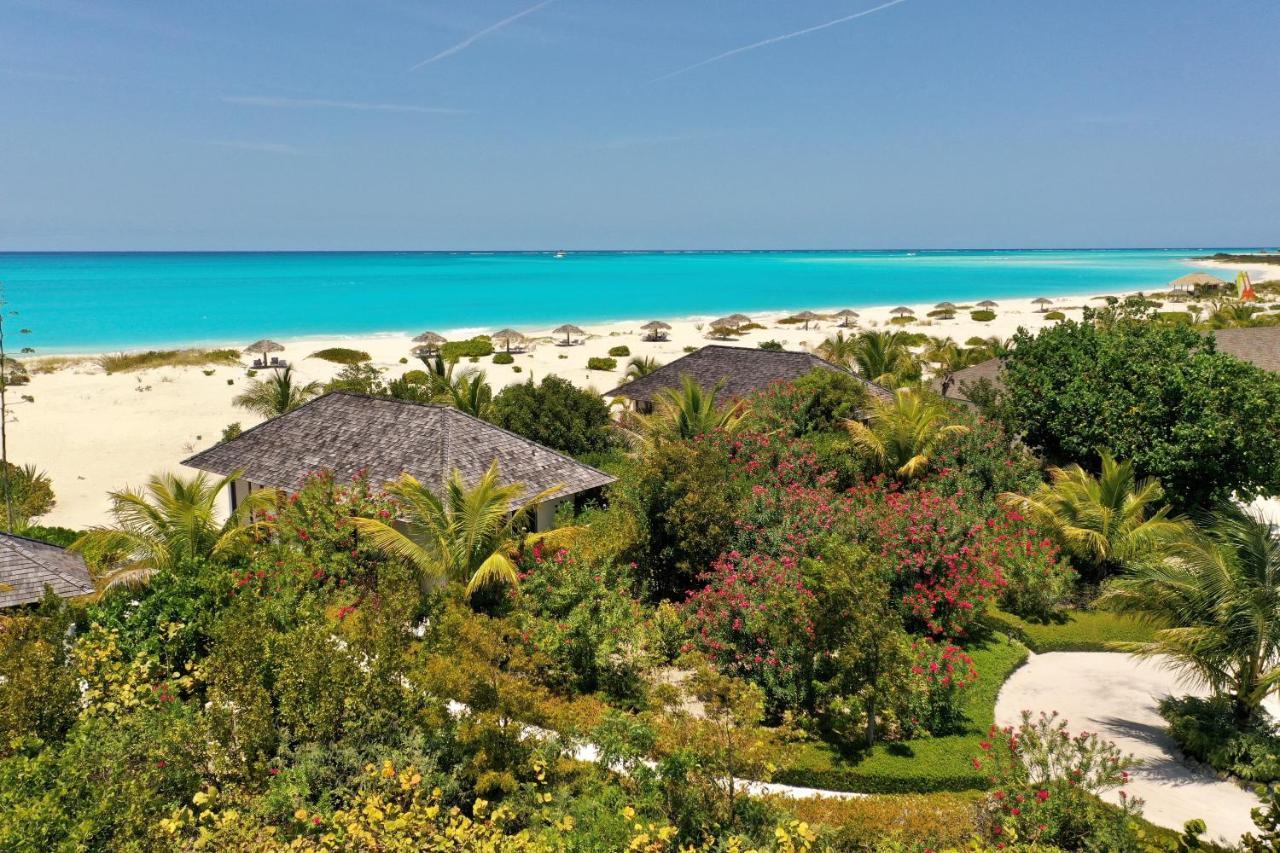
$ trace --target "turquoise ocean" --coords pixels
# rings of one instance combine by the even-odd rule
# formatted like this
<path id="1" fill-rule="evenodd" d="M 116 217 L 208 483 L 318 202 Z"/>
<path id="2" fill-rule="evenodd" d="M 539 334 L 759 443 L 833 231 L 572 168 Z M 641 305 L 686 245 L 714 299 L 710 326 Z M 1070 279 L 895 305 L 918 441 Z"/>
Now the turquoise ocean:
<path id="1" fill-rule="evenodd" d="M 772 310 L 792 310 L 1078 294 L 1157 288 L 1192 269 L 1186 259 L 1217 250 L 1185 249 L 1109 250 L 568 252 L 561 257 L 549 252 L 0 253 L 0 276 L 9 310 L 20 312 L 12 323 L 33 330 L 22 340 L 42 353 L 85 352 L 192 344 L 244 344 L 254 339 L 484 328 L 525 327 Z"/>

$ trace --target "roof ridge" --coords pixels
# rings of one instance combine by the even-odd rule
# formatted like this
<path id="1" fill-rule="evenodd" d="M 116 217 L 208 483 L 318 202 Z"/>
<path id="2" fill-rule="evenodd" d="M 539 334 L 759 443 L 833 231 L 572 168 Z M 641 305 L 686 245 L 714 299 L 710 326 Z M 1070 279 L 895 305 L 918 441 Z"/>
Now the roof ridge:
<path id="1" fill-rule="evenodd" d="M 594 467 L 582 462 L 568 455 L 493 423 L 482 419 L 451 406 L 441 406 L 445 409 L 459 416 L 480 424 L 488 428 L 501 432 L 529 445 L 535 450 L 539 450 L 550 455 L 606 476 L 612 476 Z"/>

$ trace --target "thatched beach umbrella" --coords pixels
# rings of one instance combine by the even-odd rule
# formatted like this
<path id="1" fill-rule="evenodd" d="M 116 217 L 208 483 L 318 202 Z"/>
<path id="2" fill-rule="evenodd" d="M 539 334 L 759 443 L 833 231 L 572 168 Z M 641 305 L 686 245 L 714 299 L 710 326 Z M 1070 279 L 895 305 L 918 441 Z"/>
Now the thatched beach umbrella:
<path id="1" fill-rule="evenodd" d="M 657 341 L 662 337 L 661 333 L 672 328 L 670 324 L 659 320 L 655 320 L 642 325 L 641 329 L 650 333 L 646 336 L 648 340 Z"/>
<path id="2" fill-rule="evenodd" d="M 586 332 L 578 326 L 571 324 L 564 324 L 553 330 L 553 334 L 565 334 L 565 345 L 571 345 L 571 335 L 577 335 L 581 337 L 585 336 Z"/>
<path id="3" fill-rule="evenodd" d="M 518 344 L 525 340 L 525 336 L 519 332 L 509 328 L 505 328 L 492 334 L 491 339 L 494 343 L 503 346 L 505 350 L 509 351 L 513 343 Z"/>
<path id="4" fill-rule="evenodd" d="M 891 314 L 899 317 L 903 317 L 915 314 L 914 310 L 906 306 L 899 306 L 891 310 Z"/>
<path id="5" fill-rule="evenodd" d="M 737 331 L 738 322 L 731 316 L 727 316 L 713 321 L 709 324 L 712 334 L 718 337 L 727 337 Z"/>
<path id="6" fill-rule="evenodd" d="M 980 308 L 990 309 L 998 307 L 998 303 L 992 300 L 984 300 L 976 304 Z"/>
<path id="7" fill-rule="evenodd" d="M 413 344 L 414 343 L 423 345 L 414 349 L 415 355 L 418 349 L 428 350 L 428 354 L 437 350 L 443 344 L 447 342 L 444 337 L 436 333 L 430 331 L 426 331 L 412 339 Z"/>
<path id="8" fill-rule="evenodd" d="M 948 301 L 944 301 L 935 305 L 935 310 L 946 310 L 953 311 L 958 310 L 956 305 Z"/>
<path id="9" fill-rule="evenodd" d="M 843 309 L 834 315 L 835 317 L 840 319 L 840 326 L 847 328 L 852 324 L 851 321 L 857 319 L 860 315 L 856 312 L 850 309 Z"/>
<path id="10" fill-rule="evenodd" d="M 268 339 L 262 339 L 251 344 L 244 348 L 243 353 L 248 354 L 261 354 L 263 363 L 267 362 L 269 353 L 276 353 L 284 351 L 285 347 L 283 345 Z"/>
<path id="11" fill-rule="evenodd" d="M 821 316 L 811 311 L 804 311 L 792 316 L 792 319 L 799 320 L 804 322 L 804 329 L 808 331 L 810 322 L 821 319 Z"/>
<path id="12" fill-rule="evenodd" d="M 735 326 L 740 326 L 752 322 L 750 317 L 741 313 L 734 313 L 723 319 L 728 321 Z"/>
<path id="13" fill-rule="evenodd" d="M 1052 305 L 1052 300 L 1044 297 L 1040 297 L 1032 300 L 1032 304 L 1040 305 L 1041 307 L 1040 311 L 1043 313 L 1047 311 L 1047 306 Z"/>

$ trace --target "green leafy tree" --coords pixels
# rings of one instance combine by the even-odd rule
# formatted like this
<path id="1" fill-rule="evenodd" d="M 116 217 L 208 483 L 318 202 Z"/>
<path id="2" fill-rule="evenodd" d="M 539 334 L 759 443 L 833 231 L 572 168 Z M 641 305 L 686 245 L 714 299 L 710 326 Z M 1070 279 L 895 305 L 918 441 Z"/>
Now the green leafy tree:
<path id="1" fill-rule="evenodd" d="M 322 384 L 316 381 L 299 385 L 295 380 L 293 369 L 290 365 L 281 370 L 273 371 L 268 378 L 252 380 L 246 390 L 234 398 L 233 404 L 266 418 L 271 418 L 291 412 L 321 392 Z"/>
<path id="2" fill-rule="evenodd" d="M 425 590 L 442 580 L 465 583 L 468 597 L 481 588 L 493 585 L 518 585 L 517 568 L 512 556 L 519 542 L 522 526 L 535 506 L 559 490 L 554 487 L 528 497 L 520 483 L 501 484 L 497 460 L 470 488 L 456 469 L 444 486 L 442 498 L 429 487 L 407 474 L 388 486 L 387 492 L 398 502 L 404 531 L 380 519 L 353 517 L 349 521 L 377 547 L 391 555 L 406 560 L 418 573 L 420 586 Z"/>
<path id="3" fill-rule="evenodd" d="M 180 562 L 222 555 L 241 547 L 270 525 L 256 516 L 275 507 L 279 495 L 272 489 L 257 490 L 247 495 L 225 521 L 220 521 L 216 505 L 221 493 L 239 478 L 239 472 L 215 481 L 203 472 L 188 478 L 173 474 L 154 475 L 142 490 L 125 489 L 110 494 L 113 525 L 90 528 L 70 547 L 95 563 L 115 566 L 99 583 L 105 590 L 119 584 L 145 583 L 154 573 L 172 571 Z"/>
<path id="4" fill-rule="evenodd" d="M 898 388 L 892 401 L 874 402 L 868 424 L 850 420 L 846 425 L 855 444 L 880 470 L 902 479 L 912 479 L 927 471 L 939 449 L 949 438 L 967 433 L 970 427 L 954 421 L 951 411 L 940 399 L 909 388 Z"/>
<path id="5" fill-rule="evenodd" d="M 587 389 L 579 389 L 563 378 L 548 375 L 538 385 L 530 378 L 527 382 L 506 387 L 494 399 L 489 419 L 495 424 L 553 449 L 572 455 L 604 451 L 613 444 L 613 436 L 608 408 L 599 394 Z"/>
<path id="6" fill-rule="evenodd" d="M 1146 657 L 1162 656 L 1190 678 L 1231 699 L 1236 720 L 1243 727 L 1259 718 L 1263 701 L 1280 687 L 1280 544 L 1267 522 L 1231 504 L 1216 510 L 1208 525 L 1170 545 L 1162 554 L 1134 565 L 1128 574 L 1114 580 L 1099 604 L 1157 625 L 1152 641 L 1113 644 L 1116 649 Z"/>
<path id="7" fill-rule="evenodd" d="M 1001 414 L 1009 429 L 1058 464 L 1076 463 L 1089 470 L 1098 470 L 1100 448 L 1109 448 L 1117 457 L 1131 461 L 1137 473 L 1158 478 L 1172 504 L 1188 508 L 1207 506 L 1233 495 L 1244 498 L 1280 491 L 1280 377 L 1233 357 L 1215 352 L 1213 340 L 1190 328 L 1148 322 L 1144 313 L 1118 309 L 1090 313 L 1085 322 L 1066 321 L 1032 334 L 1021 331 L 1004 363 Z"/>
<path id="8" fill-rule="evenodd" d="M 1076 465 L 1049 469 L 1050 482 L 1028 496 L 1005 492 L 998 499 L 1004 508 L 1018 512 L 1054 536 L 1063 550 L 1070 554 L 1076 567 L 1084 570 L 1094 580 L 1101 580 L 1122 570 L 1124 566 L 1157 551 L 1172 539 L 1184 534 L 1188 526 L 1181 518 L 1170 518 L 1170 506 L 1161 504 L 1164 492 L 1155 478 L 1137 478 L 1131 461 L 1118 462 L 1108 451 L 1101 454 L 1101 474 L 1096 476 Z"/>
<path id="9" fill-rule="evenodd" d="M 19 615 L 0 620 L 0 757 L 8 754 L 10 744 L 20 738 L 33 736 L 46 740 L 59 740 L 76 719 L 80 694 L 73 669 L 69 664 L 67 634 L 71 621 L 63 605 L 55 600 L 42 607 L 44 613 Z"/>

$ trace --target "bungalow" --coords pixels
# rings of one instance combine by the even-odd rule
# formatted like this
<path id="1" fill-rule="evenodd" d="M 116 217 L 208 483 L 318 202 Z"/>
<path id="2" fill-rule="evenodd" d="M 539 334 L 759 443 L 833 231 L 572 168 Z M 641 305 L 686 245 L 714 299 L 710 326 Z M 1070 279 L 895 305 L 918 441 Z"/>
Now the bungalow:
<path id="1" fill-rule="evenodd" d="M 240 470 L 241 476 L 232 486 L 230 498 L 233 509 L 251 491 L 266 487 L 296 493 L 311 473 L 327 469 L 340 479 L 349 479 L 364 471 L 376 485 L 408 473 L 430 487 L 441 487 L 455 469 L 472 483 L 496 460 L 504 483 L 521 482 L 528 497 L 558 485 L 555 496 L 539 504 L 533 514 L 535 531 L 551 529 L 557 507 L 566 500 L 580 498 L 613 482 L 615 478 L 543 446 L 447 406 L 337 392 L 320 396 L 289 413 L 272 419 L 186 459 L 182 464 L 224 476 Z M 517 500 L 511 510 L 524 505 Z"/>
<path id="2" fill-rule="evenodd" d="M 84 561 L 80 556 L 54 545 L 14 534 L 0 533 L 0 609 L 36 603 L 44 597 L 46 586 L 60 597 L 67 598 L 94 593 L 95 589 Z"/>
<path id="3" fill-rule="evenodd" d="M 778 381 L 792 381 L 817 369 L 854 375 L 847 369 L 807 352 L 784 351 L 722 345 L 709 345 L 662 366 L 648 375 L 620 386 L 604 395 L 631 401 L 640 413 L 652 411 L 654 401 L 667 389 L 680 389 L 684 375 L 688 376 L 703 388 L 708 389 L 719 386 L 723 395 L 730 398 L 741 398 L 766 388 Z M 859 379 L 865 385 L 872 399 L 892 399 L 891 392 L 874 383 Z"/>

